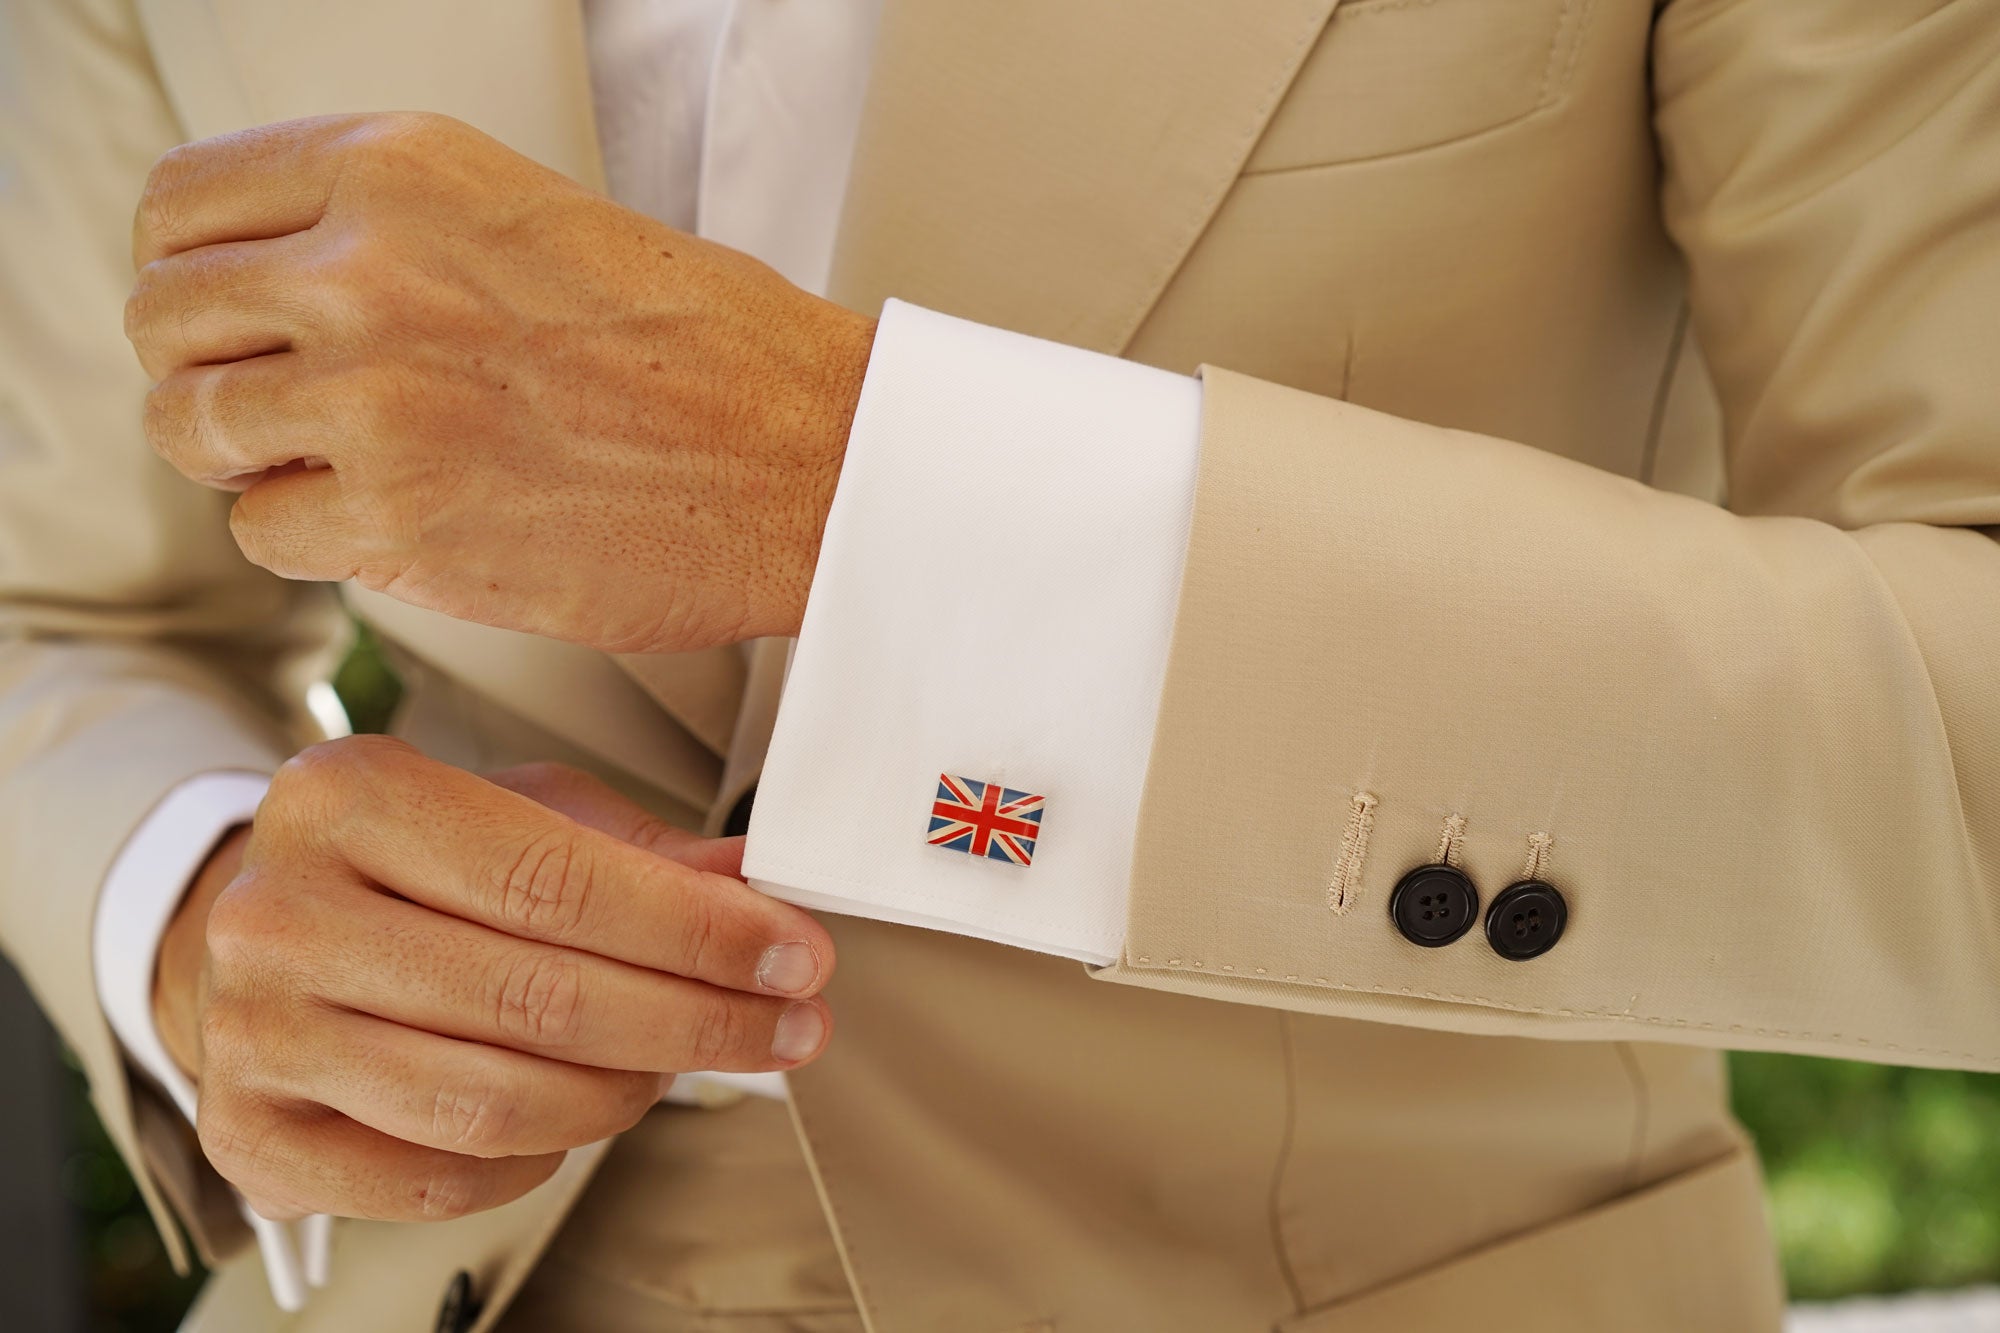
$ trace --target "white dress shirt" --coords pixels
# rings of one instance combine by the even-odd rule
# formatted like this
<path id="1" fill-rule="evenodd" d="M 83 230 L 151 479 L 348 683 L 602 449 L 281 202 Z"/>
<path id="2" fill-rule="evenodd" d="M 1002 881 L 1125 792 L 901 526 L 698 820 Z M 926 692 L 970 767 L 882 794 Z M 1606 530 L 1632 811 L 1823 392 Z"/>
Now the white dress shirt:
<path id="1" fill-rule="evenodd" d="M 1191 513 L 1200 415 L 1196 381 L 891 302 L 880 324 L 746 847 L 745 872 L 764 891 L 814 908 L 929 926 L 1102 964 L 1122 943 L 1127 876 Z M 804 289 L 824 293 L 882 0 L 584 0 L 592 80 L 609 192 L 628 207 L 759 257 Z M 194 1091 L 168 1060 L 151 1017 L 150 986 L 161 934 L 194 874 L 227 830 L 251 818 L 263 781 L 235 773 L 198 775 L 168 794 L 120 851 L 101 889 L 93 948 L 98 994 L 123 1049 L 193 1116 Z M 1041 796 L 1042 832 L 1027 866 L 931 844 L 932 806 L 941 774 Z M 296 1309 L 325 1270 L 325 1227 L 307 1228 L 303 1269 L 284 1273 L 283 1242 L 259 1233 L 279 1303 Z"/>

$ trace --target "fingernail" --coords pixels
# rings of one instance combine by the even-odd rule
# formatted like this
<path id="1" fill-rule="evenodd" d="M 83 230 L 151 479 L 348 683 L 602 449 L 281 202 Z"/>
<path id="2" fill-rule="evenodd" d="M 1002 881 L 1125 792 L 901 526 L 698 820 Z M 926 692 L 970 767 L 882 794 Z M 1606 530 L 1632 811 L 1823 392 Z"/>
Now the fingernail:
<path id="1" fill-rule="evenodd" d="M 819 972 L 816 954 L 810 945 L 804 942 L 787 942 L 770 947 L 762 956 L 756 971 L 756 980 L 763 988 L 783 994 L 800 994 L 809 989 Z"/>
<path id="2" fill-rule="evenodd" d="M 779 1062 L 790 1065 L 805 1060 L 817 1051 L 825 1035 L 825 1020 L 818 1006 L 810 1002 L 791 1005 L 780 1017 L 776 1026 L 772 1049 L 772 1057 Z"/>

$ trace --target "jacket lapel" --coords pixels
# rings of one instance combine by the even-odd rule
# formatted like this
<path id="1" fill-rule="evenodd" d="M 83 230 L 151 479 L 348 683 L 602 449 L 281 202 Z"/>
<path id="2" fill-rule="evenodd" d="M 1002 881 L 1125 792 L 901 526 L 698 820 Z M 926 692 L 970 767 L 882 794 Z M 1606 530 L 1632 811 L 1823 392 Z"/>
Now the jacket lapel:
<path id="1" fill-rule="evenodd" d="M 834 299 L 866 311 L 895 296 L 967 318 L 1112 354 L 1122 352 L 1220 203 L 1333 9 L 1337 0 L 1236 0 L 1163 6 L 1156 0 L 1019 0 L 1006 4 L 887 0 L 834 270 Z"/>

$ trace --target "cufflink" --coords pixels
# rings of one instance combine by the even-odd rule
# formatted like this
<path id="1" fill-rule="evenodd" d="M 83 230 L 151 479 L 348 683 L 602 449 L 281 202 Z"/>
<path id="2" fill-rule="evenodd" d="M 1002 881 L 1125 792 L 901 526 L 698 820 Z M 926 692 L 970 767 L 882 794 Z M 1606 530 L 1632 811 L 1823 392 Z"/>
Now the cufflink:
<path id="1" fill-rule="evenodd" d="M 928 841 L 933 846 L 1026 867 L 1032 862 L 1044 809 L 1043 796 L 986 782 L 941 773 L 930 819 Z"/>

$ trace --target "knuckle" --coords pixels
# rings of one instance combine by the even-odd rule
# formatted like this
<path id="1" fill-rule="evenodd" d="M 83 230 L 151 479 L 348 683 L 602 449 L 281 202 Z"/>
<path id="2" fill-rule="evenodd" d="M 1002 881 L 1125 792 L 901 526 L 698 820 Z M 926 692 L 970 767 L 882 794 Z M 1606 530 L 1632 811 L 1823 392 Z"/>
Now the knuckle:
<path id="1" fill-rule="evenodd" d="M 205 939 L 210 957 L 219 964 L 230 966 L 240 965 L 272 950 L 282 933 L 279 897 L 269 889 L 256 871 L 245 871 L 219 894 L 211 905 L 204 927 Z"/>
<path id="2" fill-rule="evenodd" d="M 431 1115 L 431 1131 L 438 1145 L 452 1151 L 482 1157 L 506 1155 L 515 1116 L 514 1101 L 488 1078 L 472 1076 L 447 1081 L 436 1090 Z"/>
<path id="3" fill-rule="evenodd" d="M 655 815 L 642 811 L 635 816 L 629 830 L 623 835 L 625 840 L 640 848 L 671 857 L 698 839 L 689 831 L 682 829 Z"/>
<path id="4" fill-rule="evenodd" d="M 747 1024 L 738 1006 L 725 999 L 715 997 L 698 1004 L 688 1019 L 689 1070 L 717 1068 L 731 1061 L 745 1043 Z"/>
<path id="5" fill-rule="evenodd" d="M 411 1185 L 409 1196 L 410 1213 L 424 1220 L 447 1221 L 464 1217 L 481 1210 L 485 1193 L 482 1169 L 476 1164 L 440 1168 Z"/>
<path id="6" fill-rule="evenodd" d="M 340 138 L 338 150 L 342 153 L 346 170 L 359 176 L 364 183 L 387 180 L 430 165 L 442 144 L 450 138 L 459 123 L 450 117 L 434 112 L 403 111 L 375 113 L 362 117 Z"/>
<path id="7" fill-rule="evenodd" d="M 583 925 L 593 890 L 592 858 L 561 828 L 553 828 L 533 833 L 508 860 L 501 879 L 501 918 L 518 933 L 559 941 L 574 938 Z"/>
<path id="8" fill-rule="evenodd" d="M 246 561 L 284 577 L 303 577 L 302 573 L 289 572 L 284 565 L 282 543 L 272 540 L 257 519 L 247 511 L 250 492 L 239 495 L 229 511 L 228 524 L 231 536 Z"/>
<path id="9" fill-rule="evenodd" d="M 217 1098 L 203 1100 L 197 1116 L 197 1139 L 204 1155 L 224 1178 L 242 1190 L 258 1183 L 267 1172 L 272 1158 L 272 1145 L 277 1127 L 273 1119 L 252 1114 L 232 1101 L 217 1106 Z"/>
<path id="10" fill-rule="evenodd" d="M 723 923 L 721 909 L 698 895 L 689 895 L 686 900 L 688 907 L 683 924 L 682 945 L 687 961 L 688 974 L 694 976 L 713 976 L 718 953 L 727 932 Z"/>
<path id="11" fill-rule="evenodd" d="M 413 143 L 419 144 L 436 142 L 450 137 L 460 123 L 444 113 L 417 110 L 386 112 L 371 117 L 367 127 L 369 140 L 378 150 Z"/>
<path id="12" fill-rule="evenodd" d="M 567 1046 L 573 1044 L 581 1032 L 584 1005 L 581 970 L 575 960 L 556 952 L 530 951 L 513 960 L 504 970 L 495 991 L 496 1028 L 508 1037 L 541 1046 Z"/>
<path id="13" fill-rule="evenodd" d="M 156 278 L 154 265 L 150 263 L 141 269 L 133 287 L 128 295 L 123 312 L 123 325 L 125 336 L 142 354 L 151 350 L 152 335 L 161 301 L 160 289 Z"/>
<path id="14" fill-rule="evenodd" d="M 303 812 L 335 821 L 350 809 L 358 793 L 415 758 L 417 752 L 407 742 L 381 735 L 359 735 L 330 740 L 303 749 L 282 765 L 274 776 L 267 801 L 275 810 L 296 814 Z"/>
<path id="15" fill-rule="evenodd" d="M 144 403 L 142 429 L 149 444 L 160 457 L 177 466 L 185 461 L 196 423 L 195 396 L 186 376 L 171 375 L 156 384 L 147 394 Z"/>
<path id="16" fill-rule="evenodd" d="M 150 169 L 142 188 L 137 211 L 137 224 L 141 234 L 159 243 L 170 241 L 183 212 L 183 200 L 186 184 L 194 172 L 199 153 L 198 144 L 182 144 L 170 149 L 159 157 Z"/>
<path id="17" fill-rule="evenodd" d="M 254 1055 L 258 1048 L 254 1041 L 248 1040 L 250 1024 L 247 1014 L 234 1002 L 217 993 L 211 995 L 200 1016 L 199 1025 L 204 1081 L 240 1083 L 242 1079 L 242 1054 Z"/>
<path id="18" fill-rule="evenodd" d="M 326 248 L 316 267 L 317 275 L 350 306 L 365 314 L 377 314 L 374 302 L 378 296 L 387 297 L 389 285 L 388 276 L 398 257 L 378 229 L 359 219 L 346 227 Z"/>

